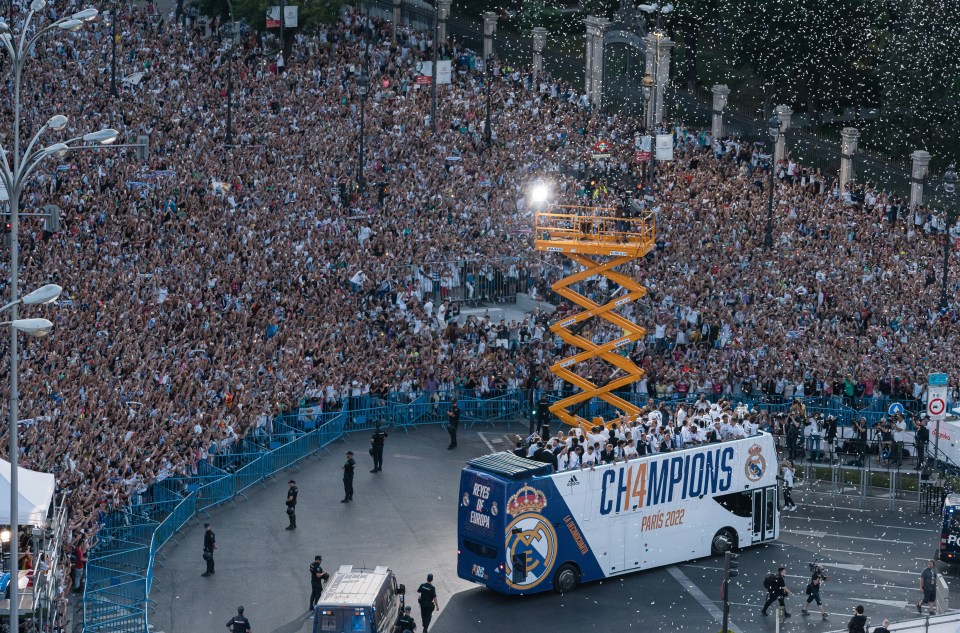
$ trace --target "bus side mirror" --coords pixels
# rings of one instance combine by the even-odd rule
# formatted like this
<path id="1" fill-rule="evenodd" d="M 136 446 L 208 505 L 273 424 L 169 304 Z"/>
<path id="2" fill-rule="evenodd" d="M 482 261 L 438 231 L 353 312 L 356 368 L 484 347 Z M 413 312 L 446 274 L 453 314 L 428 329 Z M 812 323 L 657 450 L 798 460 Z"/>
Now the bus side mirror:
<path id="1" fill-rule="evenodd" d="M 399 584 L 397 593 L 401 595 L 405 595 L 406 590 L 404 584 Z"/>

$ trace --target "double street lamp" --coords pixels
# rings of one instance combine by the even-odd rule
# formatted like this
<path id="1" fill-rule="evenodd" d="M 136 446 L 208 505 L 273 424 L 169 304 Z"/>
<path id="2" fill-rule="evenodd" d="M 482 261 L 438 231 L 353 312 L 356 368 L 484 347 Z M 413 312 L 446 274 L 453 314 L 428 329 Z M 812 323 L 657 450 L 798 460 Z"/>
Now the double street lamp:
<path id="1" fill-rule="evenodd" d="M 651 100 L 655 89 L 655 82 L 650 72 L 646 71 L 642 83 L 643 92 L 646 104 L 646 118 L 649 123 L 649 131 L 651 135 L 650 160 L 650 175 L 649 179 L 650 187 L 650 196 L 654 194 L 655 167 L 656 155 L 656 131 L 655 118 L 656 114 L 654 109 L 655 107 Z"/>
<path id="2" fill-rule="evenodd" d="M 945 311 L 948 307 L 947 286 L 949 260 L 951 237 L 950 231 L 956 220 L 956 213 L 954 196 L 957 188 L 958 177 L 955 171 L 955 165 L 951 163 L 943 177 L 943 184 L 944 190 L 948 197 L 946 212 L 946 223 L 944 235 L 944 242 L 943 265 L 941 285 L 940 309 Z"/>
<path id="3" fill-rule="evenodd" d="M 769 171 L 770 173 L 769 184 L 768 212 L 764 236 L 764 247 L 769 250 L 773 247 L 773 215 L 776 161 L 776 146 L 784 132 L 781 120 L 776 115 L 772 115 L 768 121 L 768 131 L 772 142 L 769 165 Z"/>
<path id="4" fill-rule="evenodd" d="M 362 195 L 365 187 L 364 170 L 365 155 L 364 148 L 365 126 L 365 105 L 369 92 L 371 81 L 368 71 L 366 61 L 365 65 L 356 81 L 357 85 L 357 90 L 360 101 L 360 125 L 358 166 L 357 181 L 358 191 Z"/>
<path id="5" fill-rule="evenodd" d="M 491 109 L 491 92 L 494 74 L 493 66 L 494 62 L 494 58 L 491 54 L 486 60 L 485 64 L 486 82 L 486 109 L 485 132 L 486 147 L 489 152 L 492 144 Z"/>
<path id="6" fill-rule="evenodd" d="M 0 44 L 12 61 L 13 87 L 13 145 L 11 153 L 0 147 L 0 180 L 8 194 L 10 234 L 10 302 L 3 308 L 10 310 L 10 319 L 2 324 L 10 327 L 10 386 L 9 457 L 11 464 L 10 491 L 10 554 L 13 565 L 18 557 L 18 443 L 17 432 L 18 406 L 17 367 L 19 358 L 17 332 L 21 331 L 37 335 L 49 332 L 53 325 L 47 320 L 19 319 L 17 313 L 19 304 L 37 304 L 52 301 L 59 295 L 59 287 L 51 285 L 37 290 L 22 298 L 18 296 L 19 251 L 18 238 L 21 195 L 30 176 L 50 156 L 60 157 L 70 150 L 96 147 L 116 141 L 119 132 L 110 128 L 102 130 L 36 149 L 37 142 L 47 130 L 63 130 L 68 122 L 67 117 L 58 114 L 50 118 L 29 141 L 25 151 L 21 152 L 21 90 L 23 70 L 26 63 L 40 38 L 52 32 L 75 32 L 97 17 L 98 11 L 93 8 L 88 8 L 59 19 L 41 28 L 31 29 L 30 23 L 35 14 L 46 8 L 46 0 L 32 0 L 20 34 L 13 33 L 10 23 L 0 20 Z M 19 599 L 17 582 L 14 578 L 10 585 L 10 606 L 9 631 L 19 631 Z"/>

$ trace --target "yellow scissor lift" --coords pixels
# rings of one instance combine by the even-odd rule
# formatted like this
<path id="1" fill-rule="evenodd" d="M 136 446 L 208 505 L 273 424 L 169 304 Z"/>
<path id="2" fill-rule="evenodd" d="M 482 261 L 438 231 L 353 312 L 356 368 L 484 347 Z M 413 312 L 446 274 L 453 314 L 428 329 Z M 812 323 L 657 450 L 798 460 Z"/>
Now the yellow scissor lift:
<path id="1" fill-rule="evenodd" d="M 614 394 L 615 390 L 640 379 L 644 373 L 629 357 L 620 353 L 620 349 L 642 338 L 646 330 L 619 314 L 617 309 L 644 296 L 647 290 L 628 276 L 613 269 L 645 256 L 654 249 L 655 223 L 652 213 L 632 218 L 615 218 L 613 208 L 555 205 L 535 215 L 535 248 L 539 251 L 562 253 L 583 269 L 552 285 L 553 291 L 584 309 L 580 312 L 552 323 L 550 329 L 567 343 L 584 351 L 555 362 L 550 369 L 557 376 L 579 388 L 580 392 L 560 400 L 550 406 L 550 411 L 566 424 L 577 427 L 591 425 L 586 419 L 571 411 L 571 407 L 598 397 L 629 415 L 638 415 L 639 408 Z M 602 305 L 573 290 L 572 286 L 601 274 L 626 290 Z M 598 356 L 624 373 L 600 386 L 574 372 L 575 365 Z M 622 335 L 600 346 L 579 334 L 581 322 L 594 317 L 603 318 L 622 330 Z"/>

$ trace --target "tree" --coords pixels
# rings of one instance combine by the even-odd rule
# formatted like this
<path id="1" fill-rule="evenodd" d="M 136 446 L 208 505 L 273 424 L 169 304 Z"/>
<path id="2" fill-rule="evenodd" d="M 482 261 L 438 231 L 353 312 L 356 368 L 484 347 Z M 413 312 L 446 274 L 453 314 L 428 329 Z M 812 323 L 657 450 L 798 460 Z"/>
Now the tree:
<path id="1" fill-rule="evenodd" d="M 902 23 L 896 23 L 881 67 L 883 107 L 879 120 L 867 128 L 866 140 L 868 144 L 892 155 L 904 156 L 916 149 L 925 149 L 945 164 L 960 157 L 960 40 L 960 28 L 955 20 L 942 18 L 960 13 L 960 0 L 904 0 L 898 9 L 904 17 Z"/>
<path id="2" fill-rule="evenodd" d="M 877 65 L 881 55 L 879 44 L 888 27 L 888 14 L 882 0 L 794 0 L 788 2 L 768 2 L 764 0 L 718 0 L 721 23 L 731 63 L 735 66 L 747 65 L 766 83 L 776 86 L 776 98 L 782 102 L 805 105 L 812 110 L 822 107 L 875 104 L 877 100 Z"/>

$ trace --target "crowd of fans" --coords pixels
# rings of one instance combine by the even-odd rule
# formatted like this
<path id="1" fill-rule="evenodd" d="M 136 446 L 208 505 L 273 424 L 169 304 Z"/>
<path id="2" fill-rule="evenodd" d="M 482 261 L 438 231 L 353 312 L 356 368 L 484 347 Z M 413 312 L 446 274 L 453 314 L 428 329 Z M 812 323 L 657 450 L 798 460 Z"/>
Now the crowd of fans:
<path id="1" fill-rule="evenodd" d="M 181 26 L 169 17 L 127 4 L 119 8 L 118 98 L 110 95 L 110 38 L 106 26 L 95 24 L 82 38 L 62 33 L 41 41 L 24 76 L 25 126 L 34 130 L 56 112 L 71 117 L 65 136 L 113 126 L 129 144 L 149 134 L 147 161 L 133 148 L 73 153 L 44 165 L 30 183 L 22 204 L 31 212 L 53 203 L 62 209 L 62 228 L 54 233 L 25 217 L 20 230 L 22 292 L 52 281 L 66 289 L 58 306 L 28 311 L 55 320 L 55 334 L 21 346 L 21 465 L 54 473 L 71 509 L 70 543 L 89 547 L 99 518 L 159 477 L 192 474 L 201 460 L 310 395 L 329 405 L 366 394 L 522 387 L 532 383 L 563 389 L 548 370 L 551 360 L 571 352 L 549 333 L 545 315 L 509 325 L 474 316 L 458 324 L 454 298 L 502 283 L 543 296 L 570 264 L 533 252 L 526 188 L 534 178 L 548 178 L 557 202 L 616 206 L 624 202 L 616 185 L 588 188 L 591 148 L 600 138 L 613 144 L 613 171 L 630 172 L 637 120 L 590 110 L 575 88 L 496 60 L 492 90 L 494 143 L 485 147 L 485 79 L 456 43 L 445 43 L 444 54 L 458 61 L 451 85 L 438 87 L 437 134 L 430 133 L 430 89 L 416 83 L 415 61 L 430 58 L 429 41 L 405 27 L 391 43 L 391 25 L 352 14 L 314 34 L 299 34 L 279 73 L 275 48 L 255 35 L 245 35 L 234 49 L 205 25 Z M 713 139 L 677 123 L 675 160 L 658 163 L 655 192 L 645 203 L 657 219 L 657 249 L 628 271 L 649 289 L 649 297 L 626 309 L 651 335 L 629 351 L 648 373 L 634 388 L 651 398 L 701 393 L 732 397 L 762 392 L 787 400 L 802 395 L 921 398 L 927 371 L 957 365 L 957 311 L 937 309 L 941 217 L 867 187 L 861 200 L 838 190 L 834 179 L 788 161 L 777 166 L 774 248 L 762 247 L 766 199 L 763 149 L 735 139 Z M 357 189 L 359 108 L 366 116 L 366 189 Z M 225 147 L 229 50 L 233 55 L 233 147 Z M 358 98 L 356 76 L 367 66 L 373 82 L 365 103 Z M 69 8 L 55 1 L 42 12 L 51 20 Z M 601 279 L 583 290 L 598 296 L 609 290 Z M 598 327 L 586 333 L 599 339 L 612 334 Z"/>

